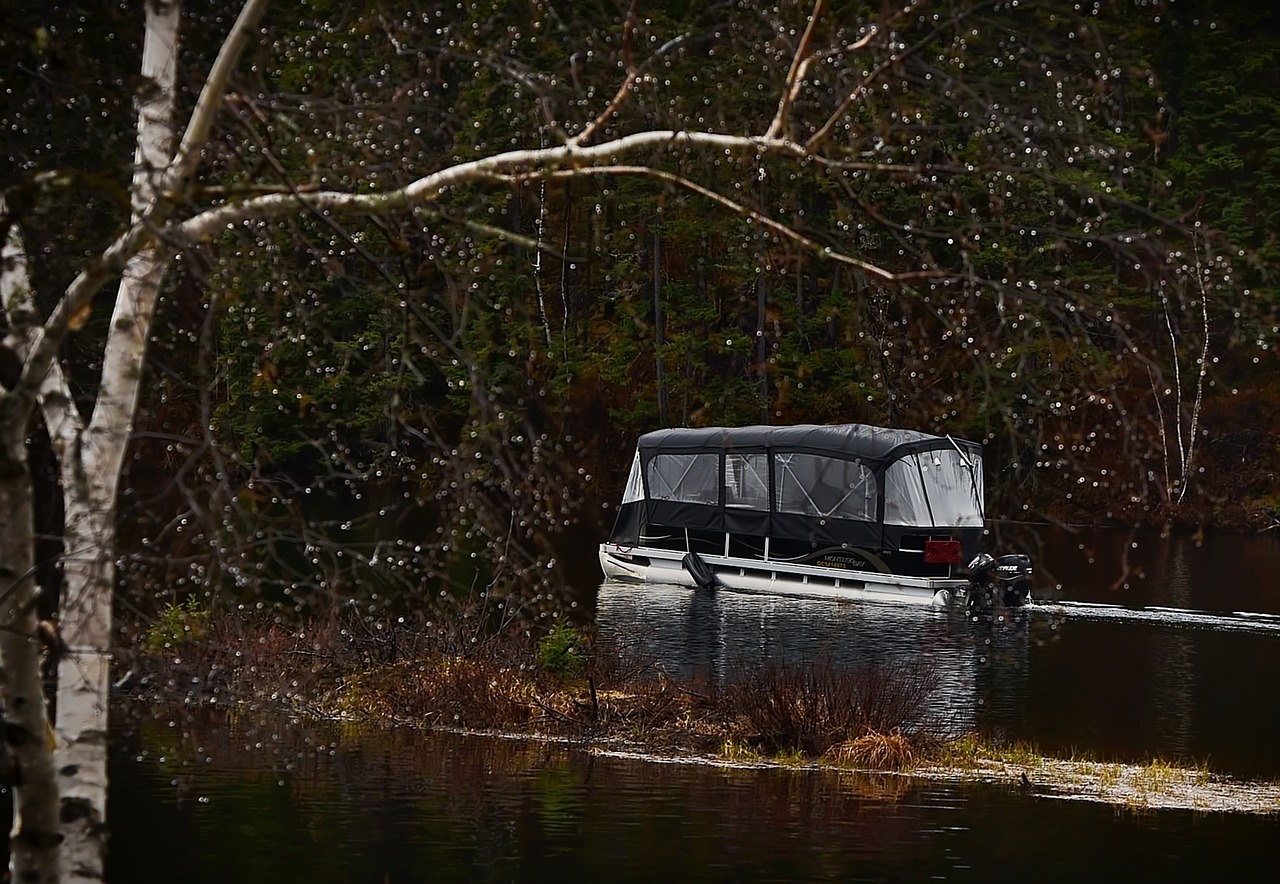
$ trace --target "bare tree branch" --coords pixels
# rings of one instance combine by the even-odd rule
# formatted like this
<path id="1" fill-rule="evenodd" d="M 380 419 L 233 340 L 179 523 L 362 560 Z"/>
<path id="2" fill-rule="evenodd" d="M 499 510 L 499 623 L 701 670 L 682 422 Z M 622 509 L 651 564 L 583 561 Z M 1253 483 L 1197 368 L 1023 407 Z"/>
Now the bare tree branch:
<path id="1" fill-rule="evenodd" d="M 802 88 L 809 67 L 815 57 L 811 47 L 816 26 L 824 11 L 825 0 L 816 0 L 805 31 L 792 59 L 792 64 L 782 89 L 782 94 L 775 117 L 765 134 L 765 138 L 775 138 L 784 135 L 787 127 L 787 120 L 792 107 Z"/>
<path id="2" fill-rule="evenodd" d="M 297 197 L 272 194 L 212 208 L 168 228 L 166 238 L 176 245 L 207 241 L 217 234 L 248 221 L 263 221 L 296 212 L 300 202 L 316 210 L 354 214 L 385 215 L 432 204 L 450 190 L 466 184 L 507 181 L 510 177 L 526 173 L 573 169 L 585 170 L 598 165 L 615 163 L 619 157 L 644 150 L 671 151 L 684 147 L 707 148 L 760 156 L 771 155 L 801 158 L 804 149 L 794 141 L 719 133 L 670 130 L 651 130 L 624 136 L 596 145 L 583 146 L 570 143 L 546 148 L 518 149 L 447 167 L 398 189 L 374 194 L 355 194 L 333 191 L 322 191 Z"/>
<path id="3" fill-rule="evenodd" d="M 892 25 L 908 16 L 924 0 L 911 0 L 882 25 L 872 25 L 863 37 L 848 47 L 847 52 L 854 52 L 864 48 L 884 31 L 888 29 L 890 36 L 889 56 L 869 71 L 862 79 L 859 85 L 849 92 L 814 135 L 805 143 L 805 151 L 815 151 L 817 146 L 828 138 L 839 122 L 853 105 L 869 94 L 872 85 L 884 72 L 900 62 L 909 55 L 916 54 L 938 34 L 955 25 L 951 21 L 943 22 L 931 31 L 925 38 L 906 50 L 899 52 L 893 45 Z"/>
<path id="4" fill-rule="evenodd" d="M 569 140 L 569 144 L 580 145 L 589 140 L 595 133 L 612 119 L 627 99 L 638 80 L 639 72 L 634 62 L 633 49 L 632 45 L 636 16 L 639 0 L 631 0 L 624 28 L 622 43 L 622 56 L 626 73 L 623 81 L 613 98 L 597 117 L 586 126 L 575 136 Z"/>
<path id="5" fill-rule="evenodd" d="M 157 231 L 184 193 L 194 175 L 215 114 L 222 101 L 226 85 L 266 6 L 267 0 L 247 0 L 205 83 L 175 157 L 155 187 L 155 199 L 151 206 L 95 260 L 72 281 L 44 324 L 33 336 L 21 379 L 11 393 L 20 397 L 30 397 L 43 383 L 43 378 L 54 358 L 64 336 L 74 321 L 80 321 L 94 294 L 110 280 L 120 275 L 131 258 L 157 238 Z"/>

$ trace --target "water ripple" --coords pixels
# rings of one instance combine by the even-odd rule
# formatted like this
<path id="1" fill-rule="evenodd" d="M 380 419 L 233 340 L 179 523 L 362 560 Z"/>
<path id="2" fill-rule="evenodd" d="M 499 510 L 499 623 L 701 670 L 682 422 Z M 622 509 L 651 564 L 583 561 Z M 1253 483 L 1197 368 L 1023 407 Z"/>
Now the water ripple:
<path id="1" fill-rule="evenodd" d="M 1078 619 L 1144 622 L 1166 625 L 1222 631 L 1267 634 L 1280 634 L 1280 615 L 1254 612 L 1209 612 L 1191 609 L 1158 606 L 1140 607 L 1129 607 L 1113 604 L 1090 602 L 1059 601 L 1050 603 L 1031 602 L 1026 609 L 1030 615 L 1044 614 Z"/>

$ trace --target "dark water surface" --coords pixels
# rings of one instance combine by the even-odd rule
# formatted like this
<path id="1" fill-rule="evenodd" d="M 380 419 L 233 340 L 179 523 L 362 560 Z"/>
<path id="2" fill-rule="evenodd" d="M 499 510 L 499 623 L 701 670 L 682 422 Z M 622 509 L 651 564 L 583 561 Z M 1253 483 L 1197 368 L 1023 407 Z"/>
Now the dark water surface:
<path id="1" fill-rule="evenodd" d="M 802 770 L 726 769 L 591 755 L 571 747 L 530 745 L 501 739 L 360 730 L 288 720 L 266 722 L 206 715 L 195 721 L 158 719 L 138 730 L 113 758 L 111 879 L 118 881 L 370 882 L 453 881 L 894 881 L 1269 880 L 1280 819 L 1243 814 L 1143 813 L 1025 795 L 1010 785 L 965 786 Z M 928 610 L 796 601 L 669 588 L 582 590 L 583 607 L 595 611 L 602 639 L 649 652 L 674 670 L 715 676 L 740 661 L 828 657 L 837 663 L 926 661 L 943 673 L 932 710 L 938 725 L 1031 740 L 1047 750 L 1121 759 L 1179 756 L 1246 778 L 1280 779 L 1280 707 L 1272 682 L 1280 664 L 1280 541 L 1270 536 L 1159 539 L 1156 535 L 1059 534 L 1036 550 L 1042 601 L 1011 622 L 982 626 Z"/>
<path id="2" fill-rule="evenodd" d="M 154 761 L 116 766 L 112 880 L 208 882 L 258 882 L 681 881 L 1026 881 L 1157 880 L 1253 880 L 1273 855 L 1280 823 L 1273 819 L 1171 812 L 1136 814 L 1085 803 L 1038 800 L 998 786 L 960 787 L 807 771 L 739 770 L 595 757 L 571 750 L 468 737 L 398 733 L 337 733 L 296 725 L 269 749 L 250 748 L 271 734 L 222 729 L 227 744 L 204 746 L 212 760 L 196 773 Z"/>

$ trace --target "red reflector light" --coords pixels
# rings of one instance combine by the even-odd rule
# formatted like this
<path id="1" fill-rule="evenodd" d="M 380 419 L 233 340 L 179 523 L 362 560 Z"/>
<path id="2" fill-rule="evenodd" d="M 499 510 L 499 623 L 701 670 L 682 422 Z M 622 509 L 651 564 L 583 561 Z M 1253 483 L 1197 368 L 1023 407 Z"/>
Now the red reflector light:
<path id="1" fill-rule="evenodd" d="M 926 564 L 947 564 L 958 565 L 961 560 L 961 543 L 957 540 L 927 540 L 925 545 L 924 560 Z"/>

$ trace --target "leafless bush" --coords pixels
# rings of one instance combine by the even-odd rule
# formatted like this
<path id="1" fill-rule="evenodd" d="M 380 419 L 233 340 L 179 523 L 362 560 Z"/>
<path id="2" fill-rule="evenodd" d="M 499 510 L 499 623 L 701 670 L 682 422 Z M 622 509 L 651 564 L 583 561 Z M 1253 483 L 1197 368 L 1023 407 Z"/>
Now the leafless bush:
<path id="1" fill-rule="evenodd" d="M 859 703 L 865 731 L 888 734 L 898 731 L 914 737 L 923 729 L 939 684 L 938 670 L 921 661 L 863 666 L 853 674 L 859 695 Z"/>
<path id="2" fill-rule="evenodd" d="M 776 662 L 740 669 L 730 676 L 724 691 L 725 707 L 734 711 L 747 728 L 746 737 L 768 752 L 798 751 L 820 756 L 835 746 L 872 733 L 910 735 L 921 728 L 937 680 L 922 665 L 896 669 L 881 665 L 868 665 L 855 668 L 842 668 L 826 658 L 796 665 Z"/>

